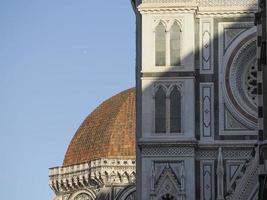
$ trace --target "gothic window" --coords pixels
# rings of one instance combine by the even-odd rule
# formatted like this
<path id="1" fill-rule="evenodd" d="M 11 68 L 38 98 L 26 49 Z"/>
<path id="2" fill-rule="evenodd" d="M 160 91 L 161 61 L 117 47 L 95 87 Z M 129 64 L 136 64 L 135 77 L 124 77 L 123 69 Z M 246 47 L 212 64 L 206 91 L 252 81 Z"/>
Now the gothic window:
<path id="1" fill-rule="evenodd" d="M 174 22 L 174 23 L 171 28 L 170 33 L 170 61 L 171 66 L 176 66 L 180 65 L 180 34 L 181 30 L 180 27 L 177 22 Z"/>
<path id="2" fill-rule="evenodd" d="M 158 133 L 165 133 L 166 131 L 166 95 L 164 90 L 161 86 L 157 91 L 155 95 L 155 132 Z"/>
<path id="3" fill-rule="evenodd" d="M 170 95 L 170 132 L 173 133 L 177 133 L 181 132 L 181 97 L 180 92 L 176 86 L 175 86 L 172 91 Z"/>
<path id="4" fill-rule="evenodd" d="M 162 66 L 166 65 L 166 32 L 165 27 L 161 21 L 156 28 L 155 35 L 155 58 L 156 66 Z"/>
<path id="5" fill-rule="evenodd" d="M 181 96 L 180 89 L 178 85 L 168 86 L 165 91 L 164 86 L 160 85 L 155 92 L 154 96 L 155 100 L 155 113 L 154 117 L 155 127 L 155 133 L 168 133 L 166 134 L 175 133 L 181 133 L 181 125 L 182 117 L 181 112 L 182 114 L 181 101 L 182 97 Z"/>

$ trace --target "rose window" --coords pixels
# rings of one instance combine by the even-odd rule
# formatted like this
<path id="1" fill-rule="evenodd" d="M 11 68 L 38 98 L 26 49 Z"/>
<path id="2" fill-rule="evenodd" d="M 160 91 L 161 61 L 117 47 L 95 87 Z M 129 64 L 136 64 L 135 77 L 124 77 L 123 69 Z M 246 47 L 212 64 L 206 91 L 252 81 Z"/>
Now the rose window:
<path id="1" fill-rule="evenodd" d="M 254 64 L 250 65 L 246 73 L 245 86 L 246 86 L 247 94 L 252 101 L 253 101 L 256 106 L 257 104 L 257 69 L 254 62 Z"/>
<path id="2" fill-rule="evenodd" d="M 238 45 L 233 48 L 229 50 L 228 58 L 225 62 L 224 81 L 223 87 L 225 102 L 226 106 L 234 117 L 243 124 L 252 129 L 256 128 L 257 124 L 257 78 L 256 55 L 257 47 L 256 42 L 256 38 L 254 34 L 252 34 L 240 41 Z"/>
<path id="3" fill-rule="evenodd" d="M 91 200 L 91 198 L 86 194 L 78 194 L 80 195 L 76 196 L 74 200 Z"/>

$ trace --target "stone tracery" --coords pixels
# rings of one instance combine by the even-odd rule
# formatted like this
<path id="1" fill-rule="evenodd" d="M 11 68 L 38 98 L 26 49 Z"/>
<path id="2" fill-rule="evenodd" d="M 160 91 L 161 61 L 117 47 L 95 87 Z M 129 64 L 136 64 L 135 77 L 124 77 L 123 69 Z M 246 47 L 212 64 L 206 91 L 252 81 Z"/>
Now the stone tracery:
<path id="1" fill-rule="evenodd" d="M 248 69 L 247 69 L 245 82 L 247 93 L 249 97 L 254 103 L 256 106 L 257 104 L 257 69 L 255 64 L 253 61 L 253 63 L 249 65 Z"/>
<path id="2" fill-rule="evenodd" d="M 91 198 L 86 194 L 83 193 L 78 195 L 73 199 L 76 200 L 91 200 Z"/>
<path id="3" fill-rule="evenodd" d="M 222 88 L 226 106 L 233 116 L 251 129 L 256 128 L 257 124 L 257 110 L 256 103 L 257 101 L 255 91 L 256 93 L 257 86 L 255 81 L 256 71 L 255 65 L 256 61 L 255 59 L 256 55 L 256 37 L 255 32 L 253 32 L 244 38 L 243 37 L 242 41 L 235 46 L 232 43 L 232 48 L 226 52 L 227 57 L 225 58 L 224 75 Z"/>

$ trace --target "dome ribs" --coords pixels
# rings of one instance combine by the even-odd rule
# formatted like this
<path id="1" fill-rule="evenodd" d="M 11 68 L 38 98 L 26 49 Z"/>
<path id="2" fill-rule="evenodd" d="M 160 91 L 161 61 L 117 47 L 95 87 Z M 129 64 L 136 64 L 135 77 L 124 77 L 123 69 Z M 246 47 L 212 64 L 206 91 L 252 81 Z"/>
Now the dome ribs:
<path id="1" fill-rule="evenodd" d="M 135 156 L 135 89 L 131 88 L 116 95 L 105 101 L 92 112 L 84 121 L 78 129 L 71 141 L 66 153 L 63 164 L 64 166 L 76 164 L 104 157 L 109 158 L 119 157 L 122 158 L 131 158 Z"/>

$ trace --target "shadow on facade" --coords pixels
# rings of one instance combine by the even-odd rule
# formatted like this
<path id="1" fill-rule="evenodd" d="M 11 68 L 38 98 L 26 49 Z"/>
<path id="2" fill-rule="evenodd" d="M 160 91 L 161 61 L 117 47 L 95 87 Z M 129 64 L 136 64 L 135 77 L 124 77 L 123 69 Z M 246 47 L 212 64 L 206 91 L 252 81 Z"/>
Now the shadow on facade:
<path id="1" fill-rule="evenodd" d="M 159 8 L 151 6 L 152 0 L 149 5 L 140 7 L 136 14 L 137 27 L 136 86 L 137 90 L 136 101 L 137 114 L 136 118 L 137 166 L 137 199 L 150 199 L 155 200 L 178 199 L 255 199 L 258 194 L 258 157 L 254 148 L 257 141 L 257 68 L 256 64 L 257 40 L 257 29 L 254 23 L 255 19 L 254 14 L 257 10 L 256 6 L 239 12 L 228 6 L 228 10 L 212 11 L 202 14 L 200 9 L 190 8 L 186 11 L 181 11 L 170 8 Z M 177 58 L 177 66 L 171 66 L 173 53 L 179 53 L 181 57 Z M 178 30 L 180 35 L 178 39 L 171 34 Z M 175 49 L 176 40 L 179 40 L 180 47 Z M 173 28 L 176 24 L 179 28 Z M 193 12 L 197 13 L 195 18 Z"/>
<path id="2" fill-rule="evenodd" d="M 72 200 L 155 200 L 216 199 L 256 199 L 259 187 L 257 178 L 258 158 L 253 146 L 257 143 L 257 77 L 256 56 L 257 47 L 256 43 L 257 35 L 253 17 L 258 7 L 252 7 L 246 10 L 240 10 L 239 4 L 249 7 L 242 1 L 236 1 L 235 8 L 226 2 L 227 6 L 217 10 L 210 10 L 206 13 L 196 6 L 166 7 L 158 7 L 153 5 L 154 0 L 144 0 L 145 4 L 136 11 L 136 154 L 136 181 L 119 186 L 105 185 L 96 177 L 89 177 L 92 169 L 83 164 L 69 169 L 78 173 L 72 179 L 74 192 L 66 195 L 65 199 Z M 64 194 L 62 187 L 70 183 L 51 183 L 54 191 L 60 195 Z M 137 1 L 132 1 L 134 9 L 141 3 Z M 210 8 L 217 1 L 211 0 Z M 254 0 L 248 0 L 248 5 L 253 4 Z M 85 175 L 80 174 L 84 171 Z"/>

